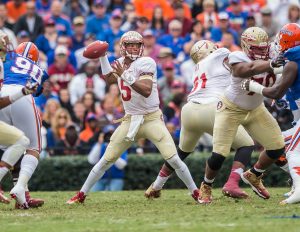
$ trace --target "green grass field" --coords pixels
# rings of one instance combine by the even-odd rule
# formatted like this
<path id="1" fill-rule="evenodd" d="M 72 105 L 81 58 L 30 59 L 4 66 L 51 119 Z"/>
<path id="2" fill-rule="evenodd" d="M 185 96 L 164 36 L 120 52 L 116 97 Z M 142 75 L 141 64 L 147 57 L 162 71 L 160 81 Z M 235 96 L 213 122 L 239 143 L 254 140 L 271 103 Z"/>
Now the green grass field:
<path id="1" fill-rule="evenodd" d="M 36 197 L 43 197 L 46 202 L 42 208 L 26 210 L 17 210 L 13 209 L 13 204 L 7 205 L 0 204 L 0 232 L 7 232 L 15 231 L 22 232 L 57 232 L 70 231 L 74 232 L 119 231 L 136 231 L 140 232 L 149 231 L 212 231 L 210 232 L 220 231 L 224 232 L 229 231 L 257 231 L 261 232 L 265 231 L 278 232 L 289 231 L 287 232 L 300 231 L 300 210 L 299 205 L 280 206 L 278 203 L 282 198 L 282 194 L 287 191 L 287 188 L 274 188 L 270 190 L 272 197 L 267 201 L 259 198 L 247 188 L 247 192 L 250 193 L 251 198 L 246 200 L 235 200 L 222 196 L 219 188 L 214 190 L 214 200 L 212 204 L 207 206 L 201 205 L 196 205 L 188 194 L 186 190 L 164 190 L 161 199 L 149 200 L 144 199 L 142 191 L 105 192 L 91 193 L 87 199 L 85 205 L 66 205 L 65 201 L 75 193 L 71 192 L 36 192 L 31 194 Z"/>

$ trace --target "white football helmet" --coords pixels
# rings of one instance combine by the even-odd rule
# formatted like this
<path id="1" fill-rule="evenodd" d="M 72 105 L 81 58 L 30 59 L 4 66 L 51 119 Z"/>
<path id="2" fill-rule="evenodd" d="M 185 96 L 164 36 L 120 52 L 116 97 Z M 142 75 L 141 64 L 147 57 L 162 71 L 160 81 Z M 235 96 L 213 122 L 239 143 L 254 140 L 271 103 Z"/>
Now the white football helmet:
<path id="1" fill-rule="evenodd" d="M 201 40 L 197 42 L 196 42 L 191 49 L 190 54 L 191 59 L 193 60 L 195 64 L 196 64 L 203 59 L 213 52 L 219 48 L 212 42 L 208 40 Z"/>
<path id="2" fill-rule="evenodd" d="M 269 57 L 269 38 L 267 33 L 262 29 L 258 27 L 250 27 L 243 32 L 241 36 L 241 46 L 243 50 L 247 55 L 247 56 L 253 60 L 267 60 Z"/>
<path id="3" fill-rule="evenodd" d="M 140 57 L 143 56 L 144 48 L 144 43 L 143 38 L 138 32 L 134 31 L 129 31 L 124 34 L 123 35 L 120 40 L 120 52 L 121 56 L 130 58 L 131 60 L 135 60 Z M 137 53 L 136 54 L 130 53 L 128 52 L 126 48 L 126 44 L 140 44 L 140 47 Z"/>

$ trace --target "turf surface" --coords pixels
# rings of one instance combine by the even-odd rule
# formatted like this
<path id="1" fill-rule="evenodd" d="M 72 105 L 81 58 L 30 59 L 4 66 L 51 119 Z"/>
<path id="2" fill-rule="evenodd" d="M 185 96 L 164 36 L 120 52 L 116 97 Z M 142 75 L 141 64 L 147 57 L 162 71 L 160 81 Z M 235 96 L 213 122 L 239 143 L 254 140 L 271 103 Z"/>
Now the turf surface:
<path id="1" fill-rule="evenodd" d="M 196 205 L 188 194 L 186 190 L 163 190 L 161 199 L 149 200 L 144 199 L 142 191 L 105 192 L 91 193 L 88 197 L 84 205 L 66 205 L 65 201 L 73 195 L 73 192 L 38 192 L 32 193 L 32 196 L 45 198 L 46 203 L 42 208 L 26 210 L 17 210 L 13 209 L 13 204 L 8 205 L 0 204 L 0 232 L 10 232 L 14 231 L 23 232 L 59 232 L 70 231 L 74 232 L 119 231 L 166 231 L 170 232 L 177 231 L 209 231 L 213 232 L 254 231 L 289 232 L 300 231 L 300 210 L 299 205 L 280 206 L 278 202 L 283 199 L 282 194 L 288 190 L 287 188 L 275 188 L 269 189 L 272 197 L 268 200 L 263 200 L 259 198 L 247 188 L 247 191 L 250 195 L 250 199 L 244 200 L 235 200 L 222 196 L 220 189 L 213 190 L 214 200 L 212 204 L 207 206 L 200 205 Z"/>

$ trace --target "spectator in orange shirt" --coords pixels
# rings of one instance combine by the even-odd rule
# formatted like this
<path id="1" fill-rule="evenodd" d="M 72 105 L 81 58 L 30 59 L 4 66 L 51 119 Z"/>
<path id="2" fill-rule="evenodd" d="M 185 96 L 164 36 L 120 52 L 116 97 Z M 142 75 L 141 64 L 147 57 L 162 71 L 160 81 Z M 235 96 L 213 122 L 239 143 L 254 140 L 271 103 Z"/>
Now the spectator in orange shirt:
<path id="1" fill-rule="evenodd" d="M 91 113 L 89 113 L 86 118 L 85 124 L 85 128 L 79 135 L 80 140 L 83 147 L 86 147 L 90 149 L 93 144 L 97 141 L 99 134 L 100 129 L 99 128 L 98 120 L 95 114 Z"/>
<path id="2" fill-rule="evenodd" d="M 234 38 L 232 34 L 228 32 L 224 32 L 222 36 L 222 39 L 220 43 L 218 43 L 219 48 L 220 47 L 224 47 L 231 51 L 231 52 L 235 51 L 239 51 L 242 49 L 239 46 L 235 45 L 234 40 Z"/>
<path id="3" fill-rule="evenodd" d="M 13 0 L 6 3 L 7 12 L 8 20 L 9 22 L 14 24 L 19 18 L 20 17 L 25 14 L 27 10 L 26 7 L 26 2 L 25 4 L 24 0 Z"/>
<path id="4" fill-rule="evenodd" d="M 134 0 L 133 2 L 136 10 L 137 16 L 144 16 L 148 18 L 150 20 L 152 19 L 153 11 L 156 6 L 160 6 L 163 10 L 164 14 L 166 12 L 168 7 L 167 2 L 166 0 Z"/>
<path id="5" fill-rule="evenodd" d="M 204 0 L 203 5 L 203 12 L 197 15 L 196 19 L 200 21 L 206 30 L 214 26 L 217 26 L 219 22 L 218 15 L 215 11 L 215 4 L 214 0 Z"/>
<path id="6" fill-rule="evenodd" d="M 191 20 L 192 19 L 191 10 L 188 4 L 180 0 L 169 0 L 167 4 L 167 8 L 165 9 L 164 10 L 164 16 L 169 20 L 175 17 L 175 10 L 174 6 L 178 4 L 182 4 L 183 9 L 184 17 Z"/>

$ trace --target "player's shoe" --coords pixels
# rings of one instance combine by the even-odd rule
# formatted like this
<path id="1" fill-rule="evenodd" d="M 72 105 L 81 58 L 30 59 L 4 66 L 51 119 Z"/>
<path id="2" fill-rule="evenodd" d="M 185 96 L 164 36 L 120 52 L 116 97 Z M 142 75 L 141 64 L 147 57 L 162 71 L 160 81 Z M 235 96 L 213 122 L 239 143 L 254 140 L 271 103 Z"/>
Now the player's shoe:
<path id="1" fill-rule="evenodd" d="M 0 189 L 0 203 L 9 204 L 10 203 L 10 199 L 8 198 L 4 195 L 4 191 Z"/>
<path id="2" fill-rule="evenodd" d="M 209 185 L 208 185 L 203 182 L 202 181 L 199 191 L 199 203 L 202 204 L 210 204 L 212 201 L 212 187 Z"/>
<path id="3" fill-rule="evenodd" d="M 43 199 L 35 198 L 31 198 L 29 191 L 26 191 L 25 194 L 26 202 L 27 202 L 29 207 L 32 208 L 36 208 L 40 207 L 44 204 L 44 200 Z M 16 201 L 15 208 L 18 209 L 20 208 L 20 203 L 19 205 Z"/>
<path id="4" fill-rule="evenodd" d="M 70 199 L 65 203 L 69 204 L 82 203 L 84 203 L 86 196 L 84 193 L 85 192 L 77 192 L 75 196 Z"/>
<path id="5" fill-rule="evenodd" d="M 250 169 L 245 172 L 241 174 L 241 178 L 245 183 L 250 185 L 253 191 L 260 197 L 264 199 L 269 199 L 270 197 L 270 195 L 266 188 L 264 186 L 262 182 L 262 180 L 263 174 L 257 177 L 254 173 L 252 173 Z"/>
<path id="6" fill-rule="evenodd" d="M 191 195 L 194 200 L 198 203 L 202 203 L 200 201 L 200 192 L 197 188 L 196 191 L 195 189 Z"/>
<path id="7" fill-rule="evenodd" d="M 149 199 L 158 198 L 161 196 L 161 190 L 155 190 L 153 187 L 153 182 L 146 191 L 145 190 L 144 196 Z"/>
<path id="8" fill-rule="evenodd" d="M 237 183 L 230 181 L 228 181 L 224 186 L 222 190 L 223 195 L 227 196 L 228 197 L 236 198 L 240 199 L 244 199 L 249 197 L 247 193 L 240 188 Z"/>
<path id="9" fill-rule="evenodd" d="M 300 201 L 300 190 L 298 189 L 299 190 L 295 190 L 292 194 L 291 196 L 284 200 L 280 202 L 280 205 L 290 204 L 299 203 Z"/>
<path id="10" fill-rule="evenodd" d="M 21 187 L 16 185 L 10 192 L 11 197 L 16 200 L 17 204 L 19 204 L 18 209 L 29 209 L 29 206 L 26 200 L 25 193 L 25 189 Z"/>

